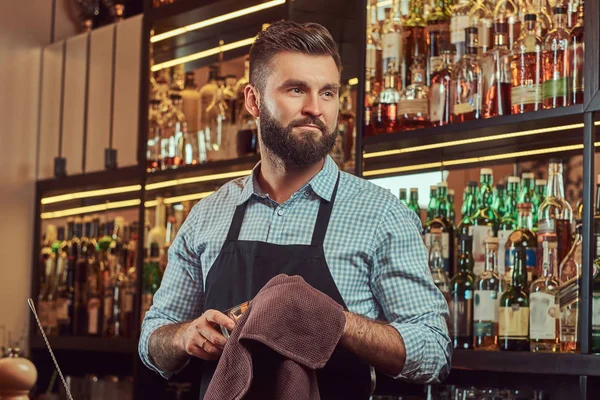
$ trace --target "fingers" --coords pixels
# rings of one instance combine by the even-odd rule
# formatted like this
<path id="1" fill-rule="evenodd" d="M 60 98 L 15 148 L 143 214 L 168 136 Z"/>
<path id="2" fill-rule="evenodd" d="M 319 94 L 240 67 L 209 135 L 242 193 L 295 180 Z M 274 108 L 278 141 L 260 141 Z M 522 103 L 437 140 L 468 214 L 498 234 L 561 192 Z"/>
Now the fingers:
<path id="1" fill-rule="evenodd" d="M 224 314 L 216 310 L 207 310 L 203 315 L 207 321 L 223 326 L 229 329 L 229 330 L 233 330 L 235 326 L 235 321 L 230 318 Z"/>
<path id="2" fill-rule="evenodd" d="M 206 360 L 217 360 L 221 354 L 221 350 L 218 349 L 212 345 L 207 342 L 204 346 L 204 349 L 198 345 L 194 344 L 189 348 L 188 354 L 189 354 L 198 358 Z"/>

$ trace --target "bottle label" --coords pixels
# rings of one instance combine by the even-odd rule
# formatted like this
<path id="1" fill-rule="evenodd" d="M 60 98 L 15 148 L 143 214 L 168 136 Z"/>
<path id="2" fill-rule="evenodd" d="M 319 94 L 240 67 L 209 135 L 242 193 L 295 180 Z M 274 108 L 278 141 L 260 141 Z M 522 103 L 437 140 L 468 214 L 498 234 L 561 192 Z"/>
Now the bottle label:
<path id="1" fill-rule="evenodd" d="M 564 77 L 565 78 L 559 78 L 552 80 L 548 80 L 543 83 L 543 95 L 544 99 L 548 99 L 564 97 L 568 95 L 568 78 Z"/>
<path id="2" fill-rule="evenodd" d="M 472 291 L 466 291 L 465 294 L 464 299 L 459 299 L 451 298 L 449 302 L 450 318 L 450 330 L 451 336 L 460 337 L 470 336 L 472 327 Z M 458 297 L 455 294 L 454 297 Z"/>
<path id="3" fill-rule="evenodd" d="M 465 34 L 464 32 L 467 27 L 469 27 L 470 19 L 468 15 L 456 15 L 451 17 L 451 43 L 453 44 L 460 43 L 465 41 Z"/>
<path id="4" fill-rule="evenodd" d="M 477 321 L 475 322 L 474 323 L 474 336 L 477 337 L 490 337 L 495 336 L 494 333 L 494 323 L 492 322 Z"/>
<path id="5" fill-rule="evenodd" d="M 556 296 L 546 293 L 535 292 L 530 294 L 530 338 L 537 340 L 552 340 L 556 338 L 556 316 L 557 312 Z"/>
<path id="6" fill-rule="evenodd" d="M 399 115 L 412 116 L 427 116 L 427 109 L 428 103 L 427 99 L 414 99 L 410 100 L 400 100 L 398 104 L 398 111 Z"/>
<path id="7" fill-rule="evenodd" d="M 430 56 L 430 74 L 440 69 L 443 64 L 443 58 L 440 56 Z"/>
<path id="8" fill-rule="evenodd" d="M 475 276 L 479 276 L 485 269 L 485 241 L 488 236 L 493 236 L 492 228 L 488 226 L 469 226 L 469 235 L 473 238 L 472 253 L 473 258 L 474 262 L 474 267 L 473 272 Z"/>
<path id="9" fill-rule="evenodd" d="M 376 68 L 376 57 L 377 51 L 376 47 L 372 46 L 368 46 L 366 52 L 366 68 L 371 70 L 373 72 Z"/>
<path id="10" fill-rule="evenodd" d="M 533 275 L 532 275 L 536 268 L 536 248 L 526 248 L 526 260 L 527 276 L 528 282 L 532 282 Z M 512 283 L 512 273 L 514 265 L 514 248 L 510 248 L 505 250 L 505 273 L 509 275 L 506 276 L 506 280 Z"/>
<path id="11" fill-rule="evenodd" d="M 398 71 L 399 69 L 399 60 L 401 59 L 402 49 L 402 39 L 400 33 L 396 32 L 389 32 L 382 35 L 382 53 L 384 61 L 383 70 L 384 68 L 384 73 L 387 71 L 390 61 L 393 61 L 395 65 L 395 70 Z"/>
<path id="12" fill-rule="evenodd" d="M 498 255 L 498 273 L 503 276 L 505 275 L 506 271 L 506 257 L 505 246 L 507 242 L 508 238 L 513 231 L 507 230 L 498 230 L 498 250 L 499 248 Z"/>
<path id="13" fill-rule="evenodd" d="M 99 328 L 98 324 L 100 305 L 101 307 L 100 299 L 96 298 L 92 298 L 88 303 L 87 311 L 88 315 L 88 334 L 94 335 L 99 333 Z"/>
<path id="14" fill-rule="evenodd" d="M 529 333 L 529 307 L 521 307 L 517 304 L 507 307 L 500 307 L 499 312 L 499 336 L 513 338 L 527 338 Z"/>
<path id="15" fill-rule="evenodd" d="M 475 109 L 472 104 L 468 103 L 462 103 L 458 104 L 454 104 L 453 109 L 453 113 L 457 115 L 462 114 L 473 112 Z"/>
<path id="16" fill-rule="evenodd" d="M 430 122 L 437 122 L 441 121 L 446 107 L 445 100 L 445 88 L 443 84 L 437 83 L 432 83 L 430 91 Z"/>
<path id="17" fill-rule="evenodd" d="M 511 105 L 516 106 L 528 104 L 537 104 L 542 102 L 542 90 L 543 86 L 540 84 L 531 85 L 514 87 L 511 90 Z"/>
<path id="18" fill-rule="evenodd" d="M 475 290 L 474 313 L 474 320 L 479 321 L 498 322 L 499 304 L 499 299 L 498 292 L 494 290 Z"/>

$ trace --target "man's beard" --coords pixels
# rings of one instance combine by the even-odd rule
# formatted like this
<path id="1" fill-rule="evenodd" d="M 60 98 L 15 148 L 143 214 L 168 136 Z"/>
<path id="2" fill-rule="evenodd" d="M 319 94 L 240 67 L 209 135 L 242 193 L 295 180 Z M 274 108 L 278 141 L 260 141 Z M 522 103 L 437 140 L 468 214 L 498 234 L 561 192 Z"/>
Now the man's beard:
<path id="1" fill-rule="evenodd" d="M 279 123 L 262 103 L 260 106 L 260 115 L 259 122 L 260 128 L 261 144 L 269 151 L 278 157 L 287 169 L 296 169 L 309 166 L 325 158 L 331 151 L 335 144 L 338 131 L 337 125 L 333 131 L 330 131 L 324 123 L 316 117 L 308 116 L 304 118 L 291 121 L 287 126 L 283 127 Z M 320 135 L 312 130 L 308 129 L 304 130 L 301 127 L 296 134 L 292 133 L 293 128 L 303 125 L 308 125 L 312 124 L 320 129 L 322 133 Z"/>

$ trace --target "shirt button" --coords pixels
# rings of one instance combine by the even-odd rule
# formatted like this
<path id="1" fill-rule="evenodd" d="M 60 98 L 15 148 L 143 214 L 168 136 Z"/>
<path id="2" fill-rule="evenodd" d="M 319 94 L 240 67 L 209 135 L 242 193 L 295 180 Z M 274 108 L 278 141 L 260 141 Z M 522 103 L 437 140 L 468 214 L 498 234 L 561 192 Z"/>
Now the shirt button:
<path id="1" fill-rule="evenodd" d="M 283 209 L 278 209 L 277 212 L 278 215 L 281 216 L 285 213 L 284 212 Z"/>

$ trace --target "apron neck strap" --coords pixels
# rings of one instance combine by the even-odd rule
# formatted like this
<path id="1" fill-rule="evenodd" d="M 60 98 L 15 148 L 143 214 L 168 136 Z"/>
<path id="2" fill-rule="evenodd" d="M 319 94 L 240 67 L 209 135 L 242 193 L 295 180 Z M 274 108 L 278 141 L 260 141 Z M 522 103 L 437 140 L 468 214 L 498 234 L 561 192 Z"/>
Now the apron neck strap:
<path id="1" fill-rule="evenodd" d="M 311 245 L 323 245 L 329 222 L 331 216 L 332 210 L 335 200 L 340 179 L 340 174 L 338 171 L 338 176 L 336 182 L 330 201 L 323 199 L 321 201 L 317 218 L 312 237 Z"/>
<path id="2" fill-rule="evenodd" d="M 328 226 L 340 179 L 340 175 L 339 172 L 330 202 L 322 198 L 317 218 L 312 237 L 311 245 L 323 245 Z M 247 201 L 237 206 L 227 235 L 226 242 L 238 240 L 246 210 L 249 201 Z"/>

